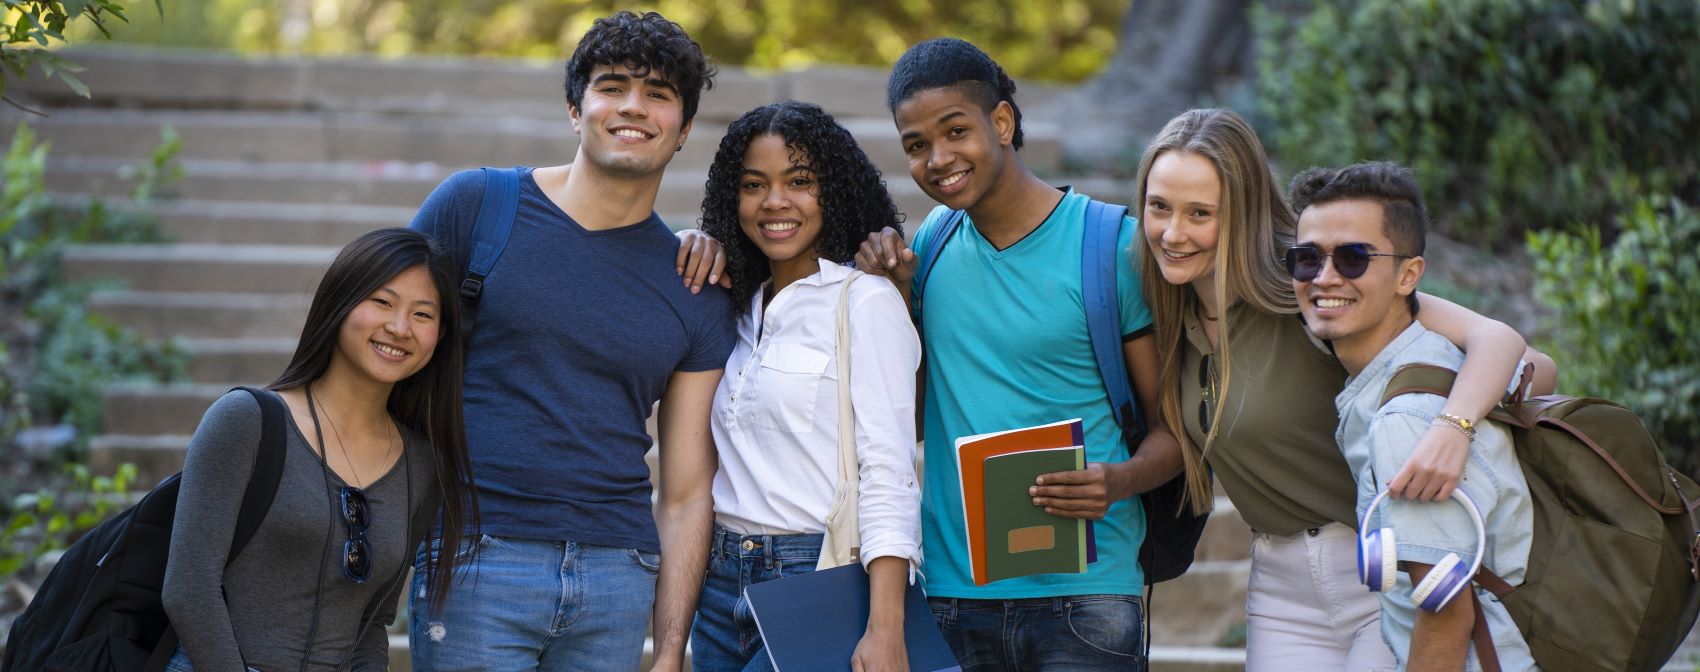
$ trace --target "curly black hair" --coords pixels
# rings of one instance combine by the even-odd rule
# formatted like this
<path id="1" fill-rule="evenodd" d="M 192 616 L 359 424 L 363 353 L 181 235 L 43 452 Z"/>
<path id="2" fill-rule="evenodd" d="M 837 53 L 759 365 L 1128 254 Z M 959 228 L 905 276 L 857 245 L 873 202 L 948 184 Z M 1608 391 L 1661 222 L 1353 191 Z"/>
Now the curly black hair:
<path id="1" fill-rule="evenodd" d="M 1015 125 L 1012 147 L 1018 150 L 1023 146 L 1022 115 L 1015 101 L 1016 85 L 996 62 L 972 43 L 957 38 L 937 38 L 914 45 L 906 51 L 894 65 L 888 81 L 886 106 L 894 113 L 897 107 L 920 91 L 939 88 L 954 88 L 977 100 L 985 112 L 990 113 L 998 102 L 1007 102 L 1012 109 Z"/>
<path id="2" fill-rule="evenodd" d="M 822 230 L 815 244 L 820 257 L 838 263 L 850 261 L 866 237 L 888 226 L 901 230 L 902 216 L 898 213 L 879 172 L 850 133 L 817 105 L 788 101 L 761 106 L 744 114 L 731 124 L 718 149 L 707 174 L 700 229 L 720 242 L 727 256 L 726 272 L 731 279 L 733 304 L 740 315 L 749 309 L 751 298 L 772 274 L 766 256 L 741 230 L 739 214 L 739 189 L 747 148 L 757 137 L 772 134 L 783 139 L 792 152 L 793 161 L 808 164 L 817 179 L 818 200 L 822 210 Z"/>
<path id="3" fill-rule="evenodd" d="M 640 16 L 629 11 L 621 11 L 611 16 L 597 19 L 581 39 L 567 65 L 564 85 L 567 102 L 575 109 L 580 109 L 591 71 L 599 65 L 625 65 L 638 77 L 647 77 L 653 70 L 677 90 L 683 104 L 684 121 L 690 121 L 695 116 L 703 89 L 712 89 L 716 69 L 697 43 L 677 24 L 654 12 L 648 12 Z"/>

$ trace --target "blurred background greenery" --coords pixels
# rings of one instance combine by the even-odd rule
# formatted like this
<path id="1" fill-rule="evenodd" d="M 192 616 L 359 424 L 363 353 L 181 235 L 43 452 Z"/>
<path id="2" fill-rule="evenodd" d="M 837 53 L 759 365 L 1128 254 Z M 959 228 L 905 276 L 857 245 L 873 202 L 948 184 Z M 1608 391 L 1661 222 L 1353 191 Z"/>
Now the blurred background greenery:
<path id="1" fill-rule="evenodd" d="M 1080 81 L 1101 69 L 1114 50 L 1118 25 L 1129 6 L 1128 0 L 1065 0 L 1041 3 L 1022 0 L 973 0 L 945 4 L 913 0 L 870 0 L 844 3 L 801 0 L 684 0 L 563 2 L 559 0 L 205 0 L 169 4 L 164 16 L 144 11 L 134 12 L 129 25 L 113 27 L 114 39 L 134 43 L 224 49 L 238 52 L 325 55 L 370 54 L 389 57 L 421 55 L 490 56 L 560 60 L 595 19 L 621 9 L 657 11 L 680 24 L 719 62 L 757 68 L 798 68 L 822 63 L 889 66 L 910 44 L 949 32 L 982 45 L 1016 76 L 1067 81 Z M 91 27 L 73 39 L 88 38 Z"/>

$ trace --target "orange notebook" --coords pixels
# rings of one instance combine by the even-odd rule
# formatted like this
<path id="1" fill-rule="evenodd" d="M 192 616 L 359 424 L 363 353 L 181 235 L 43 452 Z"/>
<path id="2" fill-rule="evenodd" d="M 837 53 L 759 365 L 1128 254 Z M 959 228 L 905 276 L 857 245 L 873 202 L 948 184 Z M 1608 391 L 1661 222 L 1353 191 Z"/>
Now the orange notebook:
<path id="1" fill-rule="evenodd" d="M 984 466 L 986 458 L 997 455 L 1041 449 L 1065 448 L 1084 445 L 1082 420 L 1077 418 L 1051 424 L 958 438 L 954 444 L 962 491 L 963 513 L 972 566 L 972 575 L 976 585 L 984 585 L 989 582 L 986 569 L 986 538 L 984 484 Z"/>

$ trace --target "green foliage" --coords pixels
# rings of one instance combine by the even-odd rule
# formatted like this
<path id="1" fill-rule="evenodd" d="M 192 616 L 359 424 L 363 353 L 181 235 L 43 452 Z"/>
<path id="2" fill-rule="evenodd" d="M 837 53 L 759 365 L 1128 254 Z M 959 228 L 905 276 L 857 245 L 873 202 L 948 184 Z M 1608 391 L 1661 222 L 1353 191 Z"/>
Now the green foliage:
<path id="1" fill-rule="evenodd" d="M 752 67 L 789 68 L 825 63 L 889 66 L 910 44 L 941 35 L 959 36 L 983 46 L 1016 76 L 1073 81 L 1084 79 L 1102 68 L 1114 51 L 1118 29 L 1129 0 L 1059 0 L 1044 3 L 1021 0 L 963 0 L 946 4 L 903 0 L 870 0 L 840 3 L 805 0 L 572 0 L 324 0 L 286 3 L 273 0 L 207 0 L 192 6 L 174 7 L 171 17 L 136 16 L 133 25 L 114 30 L 115 40 L 165 45 L 217 48 L 253 53 L 482 55 L 562 60 L 594 19 L 621 9 L 657 11 L 682 25 L 718 62 Z"/>
<path id="2" fill-rule="evenodd" d="M 128 504 L 127 493 L 138 472 L 133 464 L 122 465 L 113 476 L 93 476 L 86 466 L 78 464 L 67 466 L 54 485 L 16 496 L 10 503 L 10 514 L 0 533 L 0 577 L 10 577 L 43 554 L 65 548 L 77 533 L 92 528 Z"/>
<path id="3" fill-rule="evenodd" d="M 181 376 L 186 366 L 186 356 L 171 344 L 155 344 L 87 310 L 86 298 L 98 285 L 64 283 L 59 276 L 58 259 L 65 246 L 82 243 L 148 242 L 161 240 L 152 218 L 140 212 L 113 210 L 97 200 L 80 209 L 55 206 L 46 195 L 44 180 L 47 145 L 37 143 L 30 127 L 21 123 L 0 167 L 5 182 L 0 192 L 0 320 L 6 327 L 6 336 L 0 339 L 0 355 L 5 355 L 5 377 L 0 382 L 0 437 L 9 442 L 13 433 L 36 422 L 72 424 L 84 438 L 98 431 L 100 391 L 111 382 L 130 379 L 168 379 Z M 131 196 L 144 206 L 160 183 L 181 175 L 173 159 L 181 141 L 169 127 L 149 163 L 138 170 L 137 184 Z"/>
<path id="4" fill-rule="evenodd" d="M 1535 265 L 1537 296 L 1555 311 L 1550 349 L 1560 364 L 1562 389 L 1614 399 L 1636 410 L 1651 431 L 1660 437 L 1673 463 L 1691 474 L 1700 473 L 1700 329 L 1700 261 L 1693 252 L 1700 247 L 1700 211 L 1669 198 L 1653 197 L 1641 200 L 1617 222 L 1622 231 L 1615 241 L 1604 243 L 1598 227 L 1585 227 L 1580 233 L 1538 232 L 1529 237 Z"/>
<path id="5" fill-rule="evenodd" d="M 77 441 L 70 453 L 8 460 L 0 477 L 0 515 L 0 579 L 7 578 L 42 554 L 56 549 L 113 513 L 135 477 L 135 467 L 124 464 L 113 477 L 93 476 L 75 459 L 88 438 L 99 430 L 102 389 L 121 380 L 171 380 L 184 375 L 187 355 L 171 343 L 153 343 L 86 309 L 87 296 L 101 285 L 65 282 L 60 276 L 58 260 L 65 247 L 73 244 L 158 241 L 161 237 L 150 215 L 109 208 L 97 200 L 78 207 L 52 201 L 46 193 L 44 177 L 48 145 L 38 142 L 28 124 L 20 124 L 0 165 L 0 327 L 0 441 L 12 454 L 16 434 L 30 426 L 64 424 L 75 428 Z M 136 169 L 138 181 L 131 197 L 144 206 L 158 186 L 181 175 L 174 158 L 181 143 L 174 130 L 165 128 L 161 144 L 146 165 Z M 34 492 L 13 496 L 23 481 Z M 43 477 L 36 462 L 49 461 Z"/>
<path id="6" fill-rule="evenodd" d="M 1566 227 L 1575 222 L 1606 226 L 1641 194 L 1666 193 L 1700 201 L 1700 56 L 1700 4 L 1692 0 L 1427 0 L 1318 0 L 1312 13 L 1295 21 L 1261 10 L 1255 18 L 1261 43 L 1260 107 L 1273 151 L 1290 168 L 1342 165 L 1364 159 L 1393 159 L 1416 169 L 1439 230 L 1455 238 L 1504 246 L 1518 245 L 1524 231 Z"/>
<path id="7" fill-rule="evenodd" d="M 80 19 L 92 29 L 110 38 L 113 19 L 128 21 L 123 4 L 114 0 L 4 0 L 0 13 L 0 98 L 4 97 L 7 76 L 25 77 L 30 65 L 38 66 L 46 77 L 56 77 L 81 96 L 89 97 L 90 91 L 74 74 L 84 69 L 46 49 L 55 43 L 65 41 L 67 28 Z M 154 0 L 155 7 L 163 16 L 163 0 Z"/>

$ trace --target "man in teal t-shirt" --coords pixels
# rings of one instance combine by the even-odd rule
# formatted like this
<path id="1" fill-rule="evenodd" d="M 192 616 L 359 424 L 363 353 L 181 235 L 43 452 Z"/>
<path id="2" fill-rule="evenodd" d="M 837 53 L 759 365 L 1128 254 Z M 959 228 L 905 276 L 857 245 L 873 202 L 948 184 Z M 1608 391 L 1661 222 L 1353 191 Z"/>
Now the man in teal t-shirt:
<path id="1" fill-rule="evenodd" d="M 1142 669 L 1142 577 L 1136 558 L 1146 533 L 1138 494 L 1174 478 L 1182 469 L 1178 445 L 1165 429 L 1153 429 L 1131 459 L 1111 411 L 1087 331 L 1079 265 L 1088 197 L 1050 186 L 1032 174 L 1017 155 L 1022 139 L 1013 83 L 989 57 L 968 42 L 938 38 L 912 47 L 893 68 L 887 95 L 914 180 L 943 206 L 929 215 L 914 239 L 926 242 L 951 209 L 967 211 L 962 222 L 943 245 L 926 279 L 921 325 L 926 358 L 923 569 L 934 615 L 964 670 L 1067 669 Z M 1083 419 L 1088 468 L 1041 476 L 1032 491 L 1034 503 L 1057 515 L 1096 520 L 1097 560 L 1082 574 L 1044 574 L 973 585 L 954 450 L 956 438 L 1077 418 Z M 1117 287 L 1127 368 L 1147 417 L 1156 417 L 1157 357 L 1129 248 L 1134 242 L 1135 222 L 1124 218 L 1118 239 L 1122 248 Z M 862 270 L 890 276 L 907 296 L 920 250 L 905 249 L 897 232 L 889 230 L 866 243 L 856 259 Z"/>

